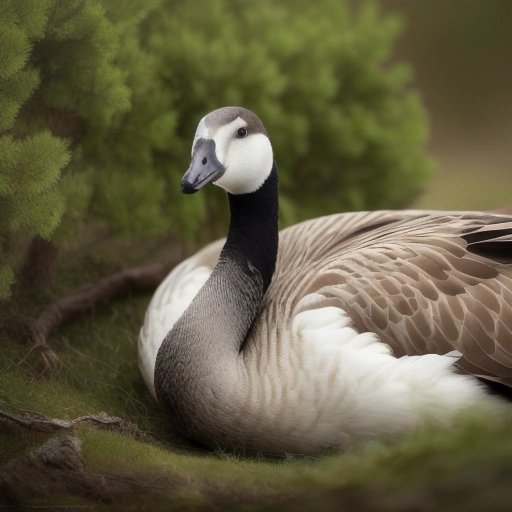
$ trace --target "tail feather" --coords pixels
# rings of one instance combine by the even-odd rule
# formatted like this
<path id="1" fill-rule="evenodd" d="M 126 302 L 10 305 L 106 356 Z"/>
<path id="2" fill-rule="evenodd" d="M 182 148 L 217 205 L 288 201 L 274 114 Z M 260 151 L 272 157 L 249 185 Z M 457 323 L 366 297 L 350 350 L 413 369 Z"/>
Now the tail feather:
<path id="1" fill-rule="evenodd" d="M 507 264 L 512 264 L 512 219 L 507 217 L 499 219 L 494 223 L 469 233 L 462 236 L 468 244 L 468 251 L 499 262 Z"/>

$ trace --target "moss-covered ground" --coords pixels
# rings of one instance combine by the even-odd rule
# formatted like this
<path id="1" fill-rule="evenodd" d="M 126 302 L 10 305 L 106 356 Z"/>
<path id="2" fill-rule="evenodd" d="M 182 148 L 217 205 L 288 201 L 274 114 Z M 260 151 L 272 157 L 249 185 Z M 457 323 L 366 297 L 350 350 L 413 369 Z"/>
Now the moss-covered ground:
<path id="1" fill-rule="evenodd" d="M 86 414 L 105 412 L 136 424 L 146 436 L 107 430 L 85 424 L 75 428 L 74 433 L 82 440 L 82 453 L 87 471 L 130 482 L 133 492 L 115 497 L 114 504 L 129 510 L 162 510 L 203 508 L 224 509 L 273 507 L 302 510 L 317 506 L 324 510 L 336 510 L 342 505 L 350 510 L 506 510 L 512 506 L 512 423 L 465 421 L 456 429 L 422 432 L 390 444 L 375 443 L 319 458 L 293 458 L 278 460 L 262 458 L 246 458 L 223 453 L 209 453 L 183 445 L 169 433 L 165 419 L 145 388 L 137 369 L 136 346 L 137 334 L 149 296 L 136 296 L 98 309 L 60 330 L 50 340 L 60 359 L 60 365 L 49 378 L 42 379 L 36 376 L 27 364 L 19 364 L 24 348 L 5 338 L 2 342 L 3 354 L 0 371 L 0 408 L 16 413 L 29 410 L 52 417 L 69 419 Z M 34 433 L 24 429 L 8 429 L 0 434 L 0 460 L 5 461 L 30 451 L 44 442 L 51 434 Z M 74 496 L 38 496 L 30 499 L 26 505 L 58 505 L 102 508 L 112 506 Z"/>
<path id="2" fill-rule="evenodd" d="M 72 510 L 194 510 L 198 509 L 229 510 L 246 509 L 381 511 L 505 511 L 512 510 L 512 421 L 462 420 L 456 429 L 423 431 L 392 443 L 374 443 L 316 458 L 248 458 L 194 448 L 172 435 L 167 421 L 145 387 L 137 367 L 136 339 L 150 295 L 133 296 L 102 306 L 60 329 L 49 340 L 61 361 L 50 377 L 40 378 L 30 361 L 22 362 L 26 348 L 12 333 L 0 332 L 0 409 L 18 414 L 30 411 L 64 419 L 103 412 L 117 416 L 137 426 L 136 430 L 106 430 L 90 424 L 81 424 L 72 431 L 79 438 L 86 471 L 104 477 L 111 486 L 115 481 L 120 485 L 111 503 L 99 503 L 92 497 L 70 493 L 28 496 L 24 505 Z M 98 246 L 91 257 L 67 264 L 58 294 L 116 268 L 139 261 L 143 255 L 108 245 L 106 250 Z M 40 433 L 0 423 L 0 464 L 34 450 L 55 434 Z M 453 207 L 468 208 L 489 207 L 507 202 L 501 192 L 494 190 L 492 204 L 482 204 L 456 203 Z M 449 208 L 449 198 L 437 195 L 433 207 Z M 43 294 L 42 303 L 51 299 Z M 429 207 L 420 200 L 419 206 Z"/>

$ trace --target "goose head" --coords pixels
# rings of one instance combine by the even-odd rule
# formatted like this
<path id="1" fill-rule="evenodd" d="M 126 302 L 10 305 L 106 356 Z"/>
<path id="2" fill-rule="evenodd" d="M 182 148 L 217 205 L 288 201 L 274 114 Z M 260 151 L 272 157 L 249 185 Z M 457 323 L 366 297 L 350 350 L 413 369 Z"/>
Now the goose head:
<path id="1" fill-rule="evenodd" d="M 182 179 L 181 185 L 183 193 L 194 193 L 210 182 L 221 187 L 229 193 L 236 195 L 252 193 L 261 187 L 271 173 L 273 164 L 273 154 L 272 147 L 264 126 L 260 119 L 253 112 L 241 107 L 224 107 L 211 112 L 200 120 L 197 128 L 192 147 L 192 158 L 190 166 Z"/>

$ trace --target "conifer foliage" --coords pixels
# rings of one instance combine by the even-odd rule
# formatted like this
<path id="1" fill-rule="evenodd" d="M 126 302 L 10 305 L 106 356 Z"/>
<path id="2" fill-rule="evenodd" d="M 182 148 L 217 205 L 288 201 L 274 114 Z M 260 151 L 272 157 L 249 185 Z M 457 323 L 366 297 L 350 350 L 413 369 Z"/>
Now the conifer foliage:
<path id="1" fill-rule="evenodd" d="M 102 230 L 110 236 L 130 236 L 135 243 L 140 234 L 169 233 L 179 240 L 201 237 L 201 227 L 207 218 L 215 231 L 224 203 L 223 194 L 201 194 L 184 198 L 179 191 L 179 179 L 187 165 L 191 140 L 197 122 L 206 112 L 227 104 L 241 104 L 259 113 L 272 137 L 282 185 L 282 207 L 285 221 L 347 209 L 403 206 L 418 191 L 428 174 L 429 164 L 422 151 L 426 134 L 423 114 L 416 94 L 408 89 L 408 69 L 387 63 L 399 26 L 393 17 L 382 18 L 374 1 L 363 2 L 351 10 L 348 0 L 295 0 L 247 2 L 239 0 L 212 0 L 207 2 L 175 0 L 0 0 L 0 297 L 7 297 L 35 236 L 50 241 L 56 246 L 79 245 L 83 228 Z"/>

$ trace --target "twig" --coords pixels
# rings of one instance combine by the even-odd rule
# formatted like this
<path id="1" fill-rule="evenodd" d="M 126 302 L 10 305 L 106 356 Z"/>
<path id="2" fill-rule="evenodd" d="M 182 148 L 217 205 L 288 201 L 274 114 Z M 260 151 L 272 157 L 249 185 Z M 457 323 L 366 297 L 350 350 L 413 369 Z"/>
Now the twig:
<path id="1" fill-rule="evenodd" d="M 168 440 L 161 439 L 158 435 L 152 432 L 142 430 L 134 423 L 122 419 L 116 416 L 110 416 L 103 412 L 96 415 L 84 415 L 71 420 L 67 420 L 56 418 L 51 418 L 41 413 L 33 411 L 21 409 L 24 415 L 22 416 L 0 410 L 0 426 L 2 421 L 14 423 L 25 428 L 41 432 L 51 433 L 71 430 L 78 424 L 84 422 L 90 422 L 97 425 L 118 431 L 118 432 L 129 435 L 141 440 L 146 441 L 153 440 L 168 443 Z"/>
<path id="2" fill-rule="evenodd" d="M 58 431 L 65 430 L 69 430 L 79 423 L 86 421 L 107 426 L 115 425 L 121 427 L 124 423 L 121 418 L 114 416 L 109 416 L 105 413 L 101 413 L 97 415 L 87 415 L 78 417 L 72 420 L 66 420 L 54 418 L 50 418 L 40 413 L 32 412 L 23 417 L 0 410 L 0 418 L 17 424 L 30 429 L 39 431 L 52 433 Z M 130 423 L 130 428 L 134 427 Z"/>
<path id="3" fill-rule="evenodd" d="M 129 268 L 103 278 L 97 282 L 84 286 L 46 306 L 38 316 L 28 327 L 30 345 L 20 363 L 25 362 L 32 354 L 37 353 L 41 360 L 43 373 L 47 373 L 58 364 L 58 357 L 48 344 L 48 337 L 54 329 L 89 310 L 99 303 L 121 297 L 133 291 L 139 292 L 154 289 L 174 266 L 182 259 L 182 255 L 173 259 Z"/>

